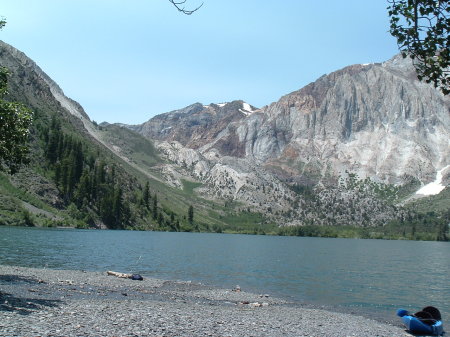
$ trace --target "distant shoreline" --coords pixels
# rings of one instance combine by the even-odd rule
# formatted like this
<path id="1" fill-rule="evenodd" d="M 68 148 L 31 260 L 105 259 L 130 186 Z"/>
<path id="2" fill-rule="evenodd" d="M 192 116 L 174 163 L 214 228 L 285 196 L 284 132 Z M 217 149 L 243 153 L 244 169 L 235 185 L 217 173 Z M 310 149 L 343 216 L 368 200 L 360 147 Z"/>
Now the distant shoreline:
<path id="1" fill-rule="evenodd" d="M 416 241 L 439 242 L 436 238 L 433 233 L 428 233 L 426 237 L 421 235 L 415 238 L 410 238 L 398 236 L 380 235 L 366 235 L 367 228 L 362 227 L 342 226 L 306 226 L 284 227 L 279 227 L 279 232 L 257 233 L 249 231 L 225 231 L 221 232 L 207 231 L 182 231 L 174 232 L 166 230 L 126 228 L 119 229 L 88 227 L 64 226 L 45 226 L 37 225 L 33 226 L 13 225 L 0 225 L 0 227 L 38 228 L 47 229 L 64 229 L 87 230 L 91 230 L 95 231 L 99 230 L 126 231 L 163 232 L 172 233 L 200 233 L 223 234 L 254 235 L 281 236 L 304 237 L 324 238 L 333 239 L 346 239 L 369 240 L 407 241 Z M 297 229 L 306 229 L 307 233 L 308 234 L 302 235 L 295 234 Z M 330 228 L 335 232 L 329 233 Z M 449 242 L 447 240 L 442 242 Z"/>
<path id="2" fill-rule="evenodd" d="M 273 298 L 269 295 L 260 295 L 239 291 L 212 288 L 198 283 L 168 281 L 144 277 L 144 281 L 136 281 L 106 275 L 106 271 L 99 272 L 41 269 L 0 265 L 0 336 L 18 335 L 91 336 L 273 336 L 310 336 L 324 337 L 348 336 L 369 337 L 376 336 L 383 337 L 408 336 L 402 328 L 354 315 L 300 307 L 281 299 Z"/>

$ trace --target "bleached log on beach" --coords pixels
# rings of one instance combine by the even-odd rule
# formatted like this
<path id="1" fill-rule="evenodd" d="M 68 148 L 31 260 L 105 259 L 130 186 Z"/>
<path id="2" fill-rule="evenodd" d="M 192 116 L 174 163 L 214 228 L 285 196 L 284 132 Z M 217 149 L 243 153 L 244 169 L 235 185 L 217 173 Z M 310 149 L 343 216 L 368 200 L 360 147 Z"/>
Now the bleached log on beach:
<path id="1" fill-rule="evenodd" d="M 131 278 L 132 276 L 132 274 L 121 273 L 119 272 L 111 271 L 107 271 L 107 275 L 112 276 L 118 277 L 121 278 Z"/>

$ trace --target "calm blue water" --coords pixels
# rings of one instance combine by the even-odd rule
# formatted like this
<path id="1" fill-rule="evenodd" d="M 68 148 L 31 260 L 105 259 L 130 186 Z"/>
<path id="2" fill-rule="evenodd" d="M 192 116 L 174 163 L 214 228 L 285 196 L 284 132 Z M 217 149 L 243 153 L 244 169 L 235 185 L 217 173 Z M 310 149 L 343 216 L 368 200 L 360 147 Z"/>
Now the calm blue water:
<path id="1" fill-rule="evenodd" d="M 323 305 L 355 311 L 376 312 L 380 317 L 393 318 L 396 309 L 400 307 L 414 311 L 428 305 L 434 305 L 440 309 L 445 319 L 450 323 L 450 244 L 437 242 L 362 240 L 213 234 L 83 230 L 6 227 L 0 227 L 0 264 L 61 269 L 76 269 L 96 271 L 111 270 L 138 273 L 151 277 L 174 280 L 190 280 L 230 289 L 238 285 L 244 290 L 270 294 L 317 305 Z"/>

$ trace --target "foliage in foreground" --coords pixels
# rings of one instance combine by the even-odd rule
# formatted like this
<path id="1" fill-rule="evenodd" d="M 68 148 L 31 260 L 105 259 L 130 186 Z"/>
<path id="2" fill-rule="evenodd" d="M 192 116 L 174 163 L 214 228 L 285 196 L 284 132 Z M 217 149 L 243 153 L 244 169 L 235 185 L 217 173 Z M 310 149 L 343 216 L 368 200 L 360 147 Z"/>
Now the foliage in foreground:
<path id="1" fill-rule="evenodd" d="M 390 32 L 397 40 L 399 48 L 402 53 L 403 57 L 409 56 L 413 61 L 419 80 L 424 80 L 428 83 L 433 83 L 435 87 L 439 87 L 445 96 L 450 93 L 450 39 L 449 35 L 450 27 L 450 1 L 422 0 L 389 0 Z"/>
<path id="2" fill-rule="evenodd" d="M 6 68 L 0 66 L 0 171 L 7 169 L 13 173 L 17 170 L 20 165 L 27 160 L 29 128 L 31 124 L 33 115 L 31 111 L 22 104 L 4 100 L 4 97 L 7 93 L 7 89 L 9 72 Z M 0 30 L 6 25 L 6 21 L 0 18 Z"/>
<path id="3" fill-rule="evenodd" d="M 23 105 L 19 103 L 6 101 L 2 98 L 7 94 L 8 72 L 6 68 L 0 68 L 0 171 L 7 169 L 12 173 L 16 172 L 20 165 L 27 160 L 28 148 L 29 129 L 31 125 L 33 116 L 32 112 Z"/>

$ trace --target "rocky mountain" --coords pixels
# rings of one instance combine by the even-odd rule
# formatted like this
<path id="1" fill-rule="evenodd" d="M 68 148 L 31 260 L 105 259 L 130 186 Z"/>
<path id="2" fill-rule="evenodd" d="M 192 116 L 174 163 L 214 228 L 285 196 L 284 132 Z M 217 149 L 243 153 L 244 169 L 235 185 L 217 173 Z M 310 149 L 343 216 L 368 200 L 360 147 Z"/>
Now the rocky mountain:
<path id="1" fill-rule="evenodd" d="M 405 194 L 411 194 L 421 186 L 434 180 L 438 171 L 443 171 L 445 185 L 449 184 L 450 144 L 450 99 L 428 84 L 418 81 L 410 61 L 399 55 L 381 64 L 354 65 L 321 77 L 317 81 L 283 97 L 278 101 L 259 109 L 241 101 L 203 106 L 200 102 L 183 109 L 156 116 L 143 124 L 128 127 L 150 139 L 157 140 L 157 146 L 170 163 L 160 168 L 165 180 L 175 186 L 180 186 L 180 179 L 188 177 L 204 184 L 196 190 L 204 197 L 229 199 L 242 202 L 260 211 L 283 214 L 283 220 L 291 224 L 304 224 L 319 218 L 329 219 L 318 223 L 328 223 L 331 218 L 340 223 L 361 223 L 363 218 L 370 218 L 370 223 L 382 223 L 393 217 L 396 211 L 385 204 L 374 206 L 373 191 L 392 188 L 393 198 L 399 203 Z M 348 196 L 347 183 L 354 179 L 367 182 L 364 194 Z M 334 204 L 353 210 L 351 215 L 339 217 L 335 214 L 318 216 L 317 212 L 329 213 Z M 315 190 L 317 200 L 309 203 L 294 190 L 296 186 Z M 367 208 L 376 210 L 377 216 L 368 216 Z"/>
<path id="2" fill-rule="evenodd" d="M 313 171 L 319 169 L 321 177 L 327 171 L 334 175 L 339 175 L 348 170 L 356 173 L 363 178 L 367 177 L 388 183 L 404 183 L 407 176 L 412 176 L 425 183 L 435 178 L 436 171 L 448 165 L 450 160 L 450 100 L 428 85 L 418 81 L 415 77 L 414 70 L 408 60 L 398 56 L 383 64 L 361 65 L 351 66 L 326 76 L 298 91 L 288 95 L 264 109 L 265 120 L 262 124 L 266 132 L 275 128 L 278 134 L 289 135 L 280 140 L 276 138 L 271 140 L 271 152 L 257 148 L 251 152 L 253 156 L 284 171 L 285 166 L 292 170 L 293 165 L 286 164 L 293 159 L 295 165 L 305 166 L 312 163 Z"/>
<path id="3" fill-rule="evenodd" d="M 283 97 L 278 101 L 259 109 L 238 101 L 219 106 L 214 104 L 203 106 L 198 103 L 183 109 L 157 116 L 143 124 L 132 128 L 148 138 L 166 141 L 177 141 L 185 147 L 197 150 L 203 154 L 213 150 L 224 156 L 250 159 L 256 163 L 270 168 L 283 177 L 298 178 L 309 174 L 317 177 L 316 181 L 327 174 L 342 175 L 346 170 L 357 173 L 362 179 L 368 177 L 387 183 L 403 183 L 408 175 L 414 177 L 425 183 L 433 179 L 437 171 L 450 163 L 450 99 L 442 95 L 431 86 L 416 79 L 410 60 L 397 56 L 387 62 L 380 64 L 354 65 L 324 76 L 303 88 Z"/>
<path id="4" fill-rule="evenodd" d="M 194 198 L 189 200 L 182 194 L 161 183 L 161 179 L 153 174 L 151 168 L 161 161 L 152 143 L 140 135 L 127 129 L 114 126 L 102 127 L 91 121 L 81 105 L 67 97 L 56 83 L 44 73 L 40 67 L 23 53 L 0 40 L 0 66 L 8 68 L 8 93 L 4 100 L 23 103 L 34 112 L 30 141 L 30 164 L 12 176 L 0 171 L 0 224 L 18 224 L 48 226 L 77 226 L 81 227 L 180 230 L 192 230 L 192 226 L 183 217 Z M 205 214 L 204 221 L 209 224 L 212 220 Z M 202 214 L 201 210 L 197 210 L 197 214 Z"/>
<path id="5" fill-rule="evenodd" d="M 86 176 L 98 174 L 98 162 L 108 162 L 100 167 L 115 178 L 119 171 L 122 180 L 114 182 L 115 187 L 125 183 L 124 197 L 131 203 L 127 227 L 136 222 L 143 228 L 191 230 L 194 225 L 181 216 L 192 203 L 196 206 L 197 230 L 232 230 L 258 233 L 266 224 L 274 224 L 288 228 L 304 228 L 294 233 L 303 235 L 308 227 L 308 235 L 337 235 L 325 229 L 317 231 L 317 226 L 332 227 L 372 228 L 369 237 L 383 237 L 391 224 L 396 236 L 414 237 L 415 226 L 425 218 L 407 206 L 413 202 L 416 209 L 419 195 L 414 194 L 422 186 L 434 180 L 433 191 L 442 191 L 434 202 L 431 196 L 426 201 L 436 206 L 435 212 L 427 212 L 427 232 L 433 224 L 442 224 L 449 209 L 448 195 L 450 175 L 450 99 L 429 85 L 416 80 L 412 66 L 409 61 L 398 56 L 382 64 L 354 65 L 324 76 L 303 88 L 284 96 L 277 101 L 259 109 L 243 101 L 204 105 L 197 103 L 182 109 L 159 115 L 140 125 L 94 124 L 80 105 L 64 95 L 63 91 L 28 57 L 5 43 L 0 43 L 0 63 L 11 71 L 9 99 L 22 102 L 34 110 L 38 117 L 33 133 L 33 152 L 37 165 L 10 179 L 15 188 L 26 191 L 52 207 L 67 209 L 81 219 L 87 211 L 97 222 L 101 220 L 107 200 L 72 199 L 84 191 L 81 181 L 75 180 L 71 187 L 76 192 L 68 194 L 65 180 L 61 181 L 59 170 L 67 165 L 68 158 L 48 162 L 37 159 L 48 154 L 49 143 L 55 133 L 53 119 L 63 120 L 64 139 L 79 139 L 83 149 L 91 158 L 82 164 Z M 156 214 L 142 208 L 144 192 L 143 186 L 149 183 L 152 193 L 158 194 Z M 44 180 L 47 192 L 35 187 L 37 180 Z M 28 209 L 43 208 L 27 199 L 25 203 Z M 68 145 L 60 140 L 60 150 Z"/>
<path id="6" fill-rule="evenodd" d="M 213 104 L 206 106 L 199 103 L 194 104 L 185 108 L 157 116 L 144 124 L 130 127 L 135 131 L 148 137 L 146 138 L 169 141 L 177 141 L 187 147 L 194 149 L 199 149 L 212 143 L 216 149 L 220 150 L 222 154 L 230 155 L 236 157 L 242 157 L 246 155 L 239 146 L 226 137 L 224 130 L 229 130 L 237 122 L 242 120 L 243 116 L 249 115 L 256 111 L 256 108 L 241 101 L 237 101 L 229 103 Z"/>

